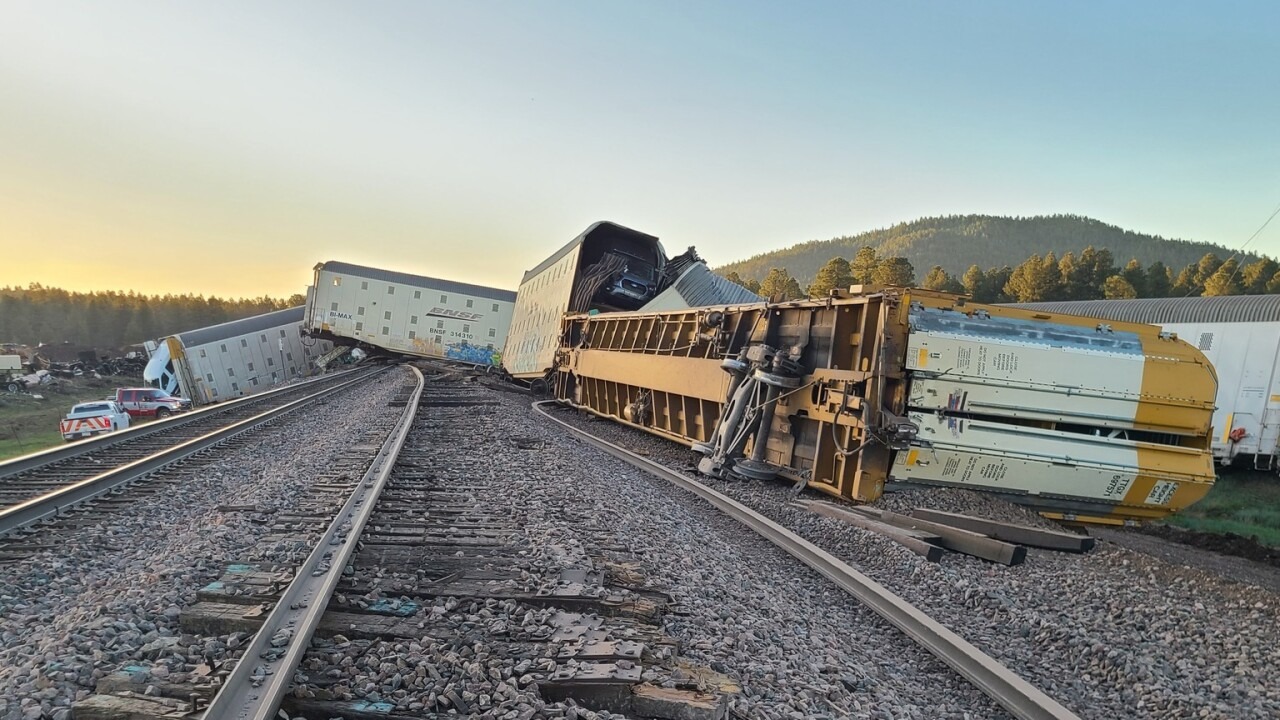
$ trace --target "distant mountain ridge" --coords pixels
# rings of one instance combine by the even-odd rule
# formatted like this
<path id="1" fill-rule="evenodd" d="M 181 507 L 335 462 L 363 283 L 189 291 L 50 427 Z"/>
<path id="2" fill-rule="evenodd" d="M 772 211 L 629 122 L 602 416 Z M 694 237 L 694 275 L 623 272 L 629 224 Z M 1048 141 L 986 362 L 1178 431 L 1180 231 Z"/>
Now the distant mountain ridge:
<path id="1" fill-rule="evenodd" d="M 1007 265 L 1015 267 L 1033 254 L 1080 252 L 1087 246 L 1110 250 L 1119 266 L 1136 257 L 1144 266 L 1159 260 L 1174 271 L 1199 261 L 1207 253 L 1215 253 L 1224 260 L 1235 251 L 1213 243 L 1171 239 L 1130 231 L 1083 216 L 1063 215 L 1020 217 L 968 215 L 924 218 L 855 235 L 805 242 L 724 265 L 716 269 L 722 274 L 736 272 L 745 280 L 762 280 L 772 267 L 784 268 L 803 285 L 810 283 L 821 266 L 835 256 L 851 259 L 863 245 L 873 247 L 879 256 L 904 256 L 912 263 L 919 279 L 934 265 L 939 265 L 958 278 L 974 263 L 984 269 Z M 1242 264 L 1257 259 L 1255 255 L 1238 255 Z"/>

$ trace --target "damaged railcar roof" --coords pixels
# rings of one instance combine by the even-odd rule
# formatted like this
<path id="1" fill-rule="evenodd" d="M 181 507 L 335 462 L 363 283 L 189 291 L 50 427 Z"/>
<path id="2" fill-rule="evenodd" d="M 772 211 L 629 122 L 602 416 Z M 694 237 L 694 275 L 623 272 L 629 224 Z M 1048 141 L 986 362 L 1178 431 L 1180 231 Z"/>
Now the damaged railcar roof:
<path id="1" fill-rule="evenodd" d="M 1280 322 L 1280 294 L 1258 295 L 1132 299 L 1128 300 L 1101 300 L 1067 301 L 1010 304 L 1014 307 L 1047 312 L 1086 316 L 1117 321 L 1151 324 L 1208 322 Z"/>
<path id="2" fill-rule="evenodd" d="M 556 263 L 574 248 L 581 244 L 590 236 L 598 231 L 610 231 L 622 235 L 628 235 L 634 238 L 650 240 L 657 244 L 660 250 L 665 254 L 657 237 L 608 221 L 599 221 L 594 223 L 572 240 L 532 269 L 524 273 L 521 284 L 542 272 Z"/>
<path id="3" fill-rule="evenodd" d="M 467 283 L 357 265 L 340 261 L 327 261 L 317 265 L 315 270 L 346 274 L 355 277 L 450 293 L 464 294 L 513 303 L 517 294 L 513 291 Z"/>
<path id="4" fill-rule="evenodd" d="M 302 325 L 305 307 L 300 306 L 240 319 L 177 334 L 183 345 L 188 348 L 263 331 L 283 326 Z"/>

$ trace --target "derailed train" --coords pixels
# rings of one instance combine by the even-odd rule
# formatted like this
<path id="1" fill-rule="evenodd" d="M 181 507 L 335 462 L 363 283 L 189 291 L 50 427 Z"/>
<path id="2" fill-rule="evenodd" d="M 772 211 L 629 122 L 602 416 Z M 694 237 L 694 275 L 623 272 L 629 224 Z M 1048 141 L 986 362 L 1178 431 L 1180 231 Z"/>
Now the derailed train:
<path id="1" fill-rule="evenodd" d="M 1210 443 L 1217 377 L 1205 356 L 1194 347 L 1153 326 L 971 303 L 961 296 L 915 289 L 856 287 L 824 299 L 565 316 L 548 377 L 555 397 L 562 402 L 690 446 L 703 456 L 698 469 L 713 476 L 780 477 L 858 502 L 874 502 L 891 482 L 951 486 L 996 493 L 1057 519 L 1117 523 L 1162 517 L 1202 499 L 1215 479 Z M 519 361 L 519 352 L 508 347 L 507 361 Z"/>

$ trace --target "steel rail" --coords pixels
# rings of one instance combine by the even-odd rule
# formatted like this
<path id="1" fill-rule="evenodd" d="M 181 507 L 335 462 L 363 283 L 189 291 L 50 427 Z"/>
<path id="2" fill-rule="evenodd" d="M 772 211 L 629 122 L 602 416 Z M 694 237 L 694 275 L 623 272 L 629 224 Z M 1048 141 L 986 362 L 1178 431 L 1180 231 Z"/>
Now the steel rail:
<path id="1" fill-rule="evenodd" d="M 381 370 L 362 375 L 229 425 L 188 441 L 170 447 L 138 460 L 62 487 L 45 494 L 0 510 L 0 536 L 43 520 L 52 518 L 69 508 L 110 491 L 119 486 L 250 430 L 263 423 L 297 409 L 315 400 L 369 380 L 385 371 Z"/>
<path id="2" fill-rule="evenodd" d="M 556 401 L 541 401 L 532 404 L 535 411 L 578 437 L 637 468 L 664 479 L 696 495 L 753 530 L 838 585 L 945 663 L 1015 717 L 1024 720 L 1080 720 L 1077 715 L 994 659 L 891 591 L 795 533 L 731 498 L 687 476 L 595 436 L 551 415 L 543 406 Z"/>
<path id="3" fill-rule="evenodd" d="M 220 413 L 246 405 L 250 405 L 283 393 L 293 392 L 313 383 L 326 382 L 363 369 L 359 368 L 321 376 L 314 379 L 175 415 L 165 419 L 132 426 L 124 430 L 103 434 L 70 444 L 20 456 L 0 463 L 0 480 L 45 466 L 161 432 L 165 432 Z"/>
<path id="4" fill-rule="evenodd" d="M 400 418 L 367 471 L 306 560 L 296 571 L 295 578 L 276 601 L 274 607 L 203 715 L 203 720 L 268 720 L 273 719 L 316 630 L 361 534 L 374 509 L 412 426 L 425 383 L 422 373 L 415 367 L 409 366 L 416 376 L 417 384 Z"/>

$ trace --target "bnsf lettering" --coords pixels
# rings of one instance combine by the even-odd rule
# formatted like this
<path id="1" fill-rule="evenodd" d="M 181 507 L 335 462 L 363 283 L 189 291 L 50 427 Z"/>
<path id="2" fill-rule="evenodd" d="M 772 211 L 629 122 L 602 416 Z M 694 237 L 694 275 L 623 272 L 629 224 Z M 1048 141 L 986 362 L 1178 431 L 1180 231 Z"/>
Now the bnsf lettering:
<path id="1" fill-rule="evenodd" d="M 480 320 L 484 315 L 474 313 L 437 307 L 433 307 L 428 315 L 454 318 L 466 320 Z"/>

